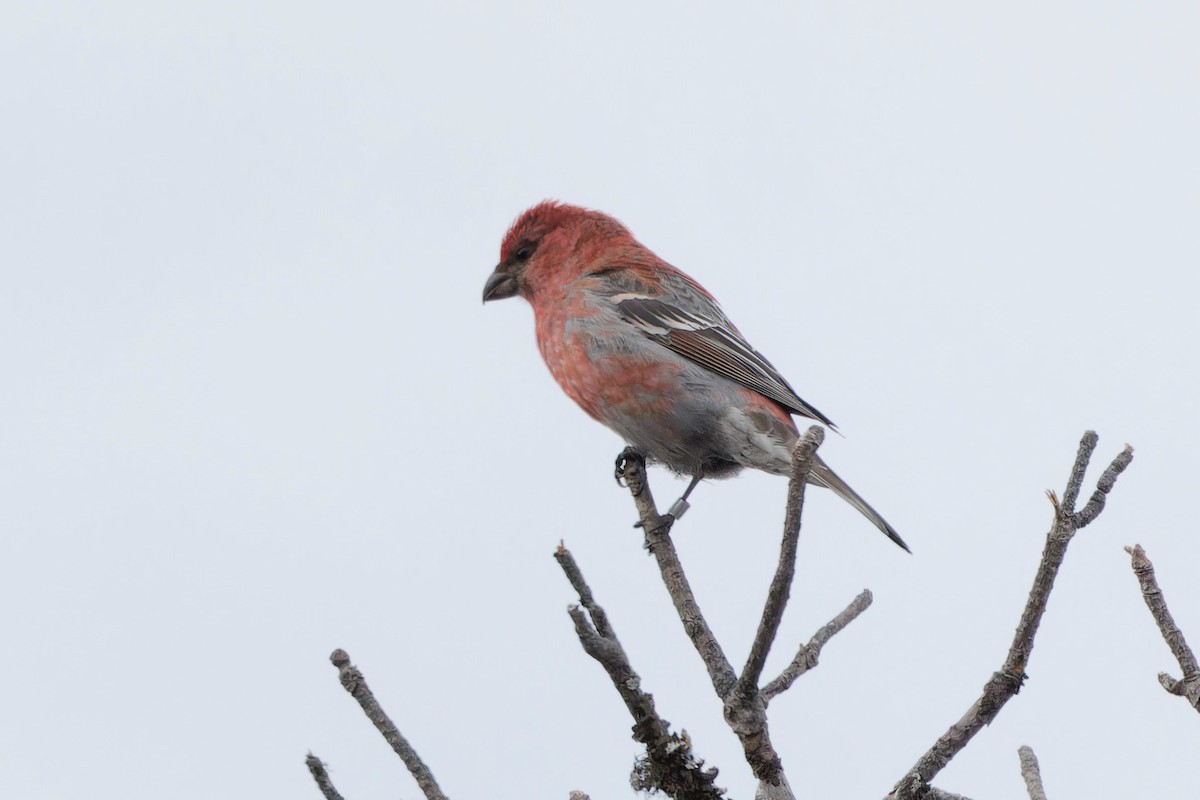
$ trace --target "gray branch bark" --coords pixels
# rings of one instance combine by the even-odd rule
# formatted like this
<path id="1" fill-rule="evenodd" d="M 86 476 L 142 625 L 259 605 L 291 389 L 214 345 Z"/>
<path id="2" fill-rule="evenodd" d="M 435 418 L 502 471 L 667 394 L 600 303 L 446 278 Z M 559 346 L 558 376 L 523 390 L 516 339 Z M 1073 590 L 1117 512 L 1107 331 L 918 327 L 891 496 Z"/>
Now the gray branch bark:
<path id="1" fill-rule="evenodd" d="M 367 716 L 407 767 L 427 800 L 449 800 L 438 785 L 431 771 L 381 707 L 370 690 L 361 671 L 350 663 L 350 658 L 344 650 L 338 649 L 331 654 L 330 660 L 338 669 L 340 683 L 358 702 Z"/>
<path id="2" fill-rule="evenodd" d="M 342 796 L 335 788 L 328 774 L 324 764 L 320 759 L 310 752 L 306 758 L 306 764 L 313 778 L 326 800 L 343 800 Z"/>
<path id="3" fill-rule="evenodd" d="M 936 787 L 930 786 L 928 792 L 925 796 L 925 800 L 971 800 L 968 797 L 940 789 Z"/>
<path id="4" fill-rule="evenodd" d="M 1026 785 L 1030 800 L 1048 800 L 1043 787 L 1039 763 L 1031 747 L 1021 746 L 1018 751 L 1021 773 Z"/>

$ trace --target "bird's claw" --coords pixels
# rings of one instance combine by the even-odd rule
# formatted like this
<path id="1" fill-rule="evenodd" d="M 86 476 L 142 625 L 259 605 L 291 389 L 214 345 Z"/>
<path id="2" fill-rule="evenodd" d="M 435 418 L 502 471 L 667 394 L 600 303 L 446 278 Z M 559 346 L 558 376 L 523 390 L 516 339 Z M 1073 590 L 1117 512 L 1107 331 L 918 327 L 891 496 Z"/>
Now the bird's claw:
<path id="1" fill-rule="evenodd" d="M 690 504 L 683 498 L 679 498 L 672 505 L 667 513 L 659 516 L 653 528 L 648 530 L 648 533 L 656 533 L 660 531 L 668 531 L 684 514 L 690 508 Z M 636 529 L 646 529 L 644 521 L 640 520 L 632 526 Z"/>
<path id="2" fill-rule="evenodd" d="M 635 464 L 639 467 L 644 470 L 645 464 L 645 460 L 644 456 L 632 447 L 627 446 L 617 457 L 615 461 L 614 477 L 619 486 L 623 487 L 627 487 L 626 474 L 631 464 Z"/>
<path id="3" fill-rule="evenodd" d="M 640 520 L 632 525 L 636 529 L 646 529 L 648 534 L 668 532 L 678 518 L 670 512 L 659 516 L 652 528 L 647 529 L 644 521 Z"/>

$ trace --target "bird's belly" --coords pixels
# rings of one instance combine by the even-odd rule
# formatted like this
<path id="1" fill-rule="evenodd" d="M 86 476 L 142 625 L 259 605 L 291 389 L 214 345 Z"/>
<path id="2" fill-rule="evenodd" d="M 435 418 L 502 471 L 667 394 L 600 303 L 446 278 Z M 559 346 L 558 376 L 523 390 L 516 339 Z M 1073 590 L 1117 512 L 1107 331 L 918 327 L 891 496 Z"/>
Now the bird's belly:
<path id="1" fill-rule="evenodd" d="M 724 477 L 747 467 L 778 473 L 786 472 L 790 461 L 790 446 L 796 436 L 789 417 L 764 398 L 651 342 L 608 342 L 588 336 L 566 337 L 567 346 L 575 345 L 587 357 L 563 359 L 569 366 L 558 379 L 566 392 L 589 414 L 606 425 L 651 460 L 682 474 Z M 757 406 L 771 407 L 769 413 Z"/>

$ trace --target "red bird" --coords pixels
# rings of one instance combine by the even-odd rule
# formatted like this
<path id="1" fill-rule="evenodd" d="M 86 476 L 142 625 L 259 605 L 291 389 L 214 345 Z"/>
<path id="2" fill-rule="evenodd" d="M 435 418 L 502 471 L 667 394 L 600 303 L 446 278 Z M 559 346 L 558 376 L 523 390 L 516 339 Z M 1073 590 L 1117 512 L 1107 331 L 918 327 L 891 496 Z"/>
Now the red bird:
<path id="1" fill-rule="evenodd" d="M 603 213 L 547 200 L 527 210 L 514 222 L 502 241 L 499 264 L 484 285 L 483 302 L 522 295 L 534 309 L 538 347 L 554 379 L 585 412 L 617 433 L 648 460 L 692 478 L 683 500 L 701 479 L 730 477 L 746 467 L 787 475 L 798 431 L 790 415 L 796 414 L 832 426 L 830 419 L 800 398 L 775 368 L 744 339 L 703 286 L 641 245 L 619 221 Z M 890 524 L 818 457 L 809 476 L 812 483 L 830 488 L 857 509 L 901 548 L 909 549 Z"/>

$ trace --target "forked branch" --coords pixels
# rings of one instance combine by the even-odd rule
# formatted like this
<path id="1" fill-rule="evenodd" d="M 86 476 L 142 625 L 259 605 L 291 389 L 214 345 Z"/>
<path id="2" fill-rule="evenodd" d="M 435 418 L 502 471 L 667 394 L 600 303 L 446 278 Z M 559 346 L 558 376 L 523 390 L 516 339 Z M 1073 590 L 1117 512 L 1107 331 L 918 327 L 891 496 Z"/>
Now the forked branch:
<path id="1" fill-rule="evenodd" d="M 1132 449 L 1127 445 L 1102 474 L 1088 503 L 1078 513 L 1074 509 L 1090 459 L 1098 440 L 1095 432 L 1089 431 L 1083 435 L 1061 504 L 1052 492 L 1048 493 L 1054 508 L 1054 519 L 1036 575 L 1010 649 L 1002 666 L 987 682 L 980 697 L 916 763 L 897 784 L 889 797 L 893 800 L 910 800 L 923 794 L 934 776 L 985 726 L 993 720 L 1007 701 L 1018 693 L 1026 677 L 1025 670 L 1031 654 L 1036 633 L 1047 605 L 1049 595 L 1069 544 L 1076 532 L 1094 520 L 1103 509 L 1106 497 L 1118 477 L 1132 460 Z"/>
<path id="2" fill-rule="evenodd" d="M 716 693 L 724 704 L 726 721 L 742 743 L 745 756 L 759 782 L 756 797 L 774 800 L 794 797 L 784 775 L 781 760 L 771 744 L 765 711 L 769 699 L 786 690 L 798 676 L 814 665 L 821 646 L 870 605 L 870 595 L 866 592 L 801 648 L 789 666 L 763 690 L 758 683 L 781 621 L 794 577 L 804 491 L 823 432 L 815 426 L 794 446 L 787 508 L 778 566 L 767 596 L 758 630 L 739 678 L 703 617 L 670 536 L 673 518 L 659 514 L 647 483 L 643 459 L 628 449 L 618 460 L 618 476 L 631 490 L 646 537 L 646 546 L 656 559 L 665 584 L 686 632 L 706 667 Z"/>
<path id="3" fill-rule="evenodd" d="M 652 696 L 641 689 L 641 679 L 632 667 L 603 609 L 596 601 L 571 553 L 561 544 L 555 553 L 555 557 L 579 597 L 581 606 L 572 606 L 567 609 L 584 650 L 604 668 L 634 719 L 633 738 L 646 747 L 646 754 L 635 765 L 632 781 L 635 788 L 645 792 L 660 791 L 678 800 L 718 800 L 724 797 L 723 790 L 715 786 L 716 768 L 705 769 L 703 760 L 695 758 L 689 738 L 672 733 L 668 722 L 657 714 Z"/>

